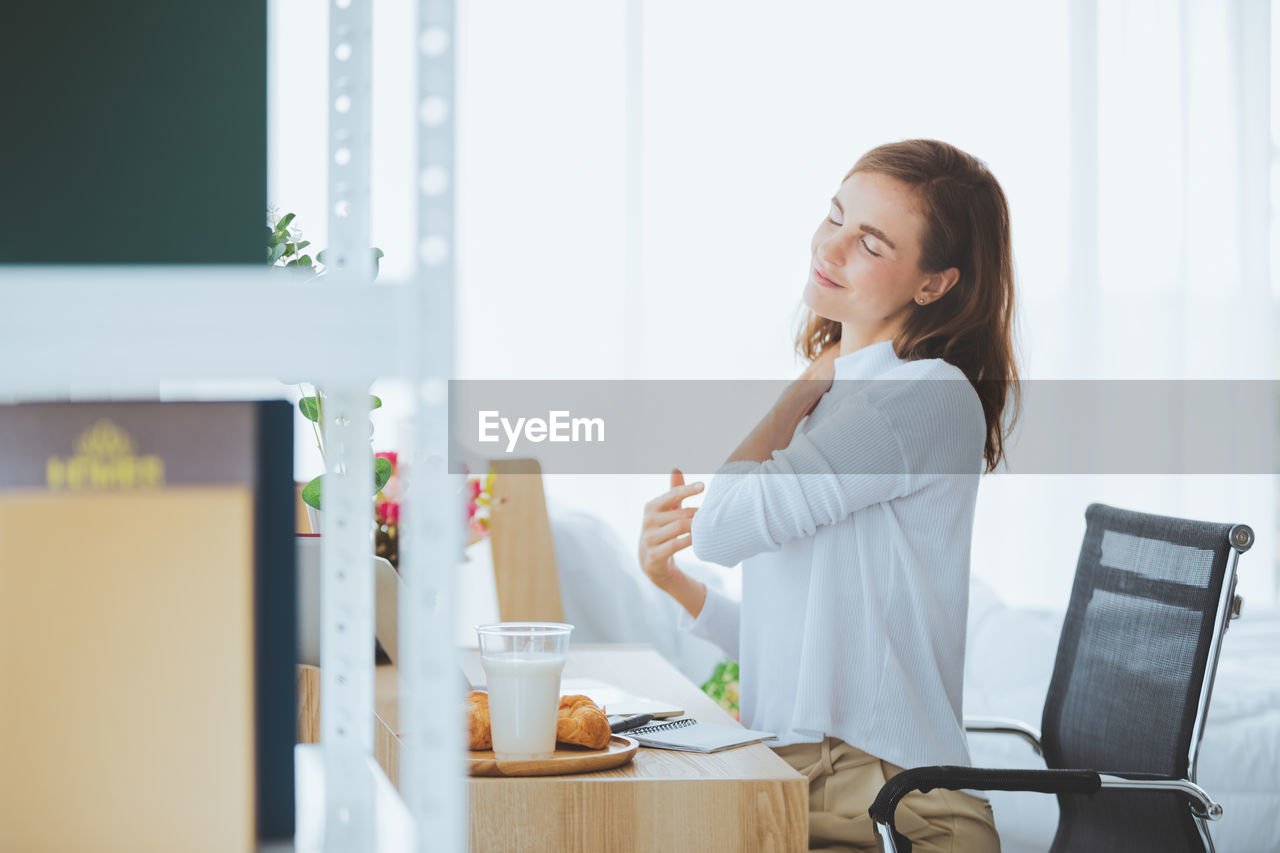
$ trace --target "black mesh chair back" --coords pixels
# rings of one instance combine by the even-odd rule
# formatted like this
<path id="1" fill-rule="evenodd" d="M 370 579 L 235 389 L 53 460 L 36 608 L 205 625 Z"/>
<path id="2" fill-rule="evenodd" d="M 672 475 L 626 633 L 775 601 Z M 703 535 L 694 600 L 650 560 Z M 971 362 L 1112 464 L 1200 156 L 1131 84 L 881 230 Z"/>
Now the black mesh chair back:
<path id="1" fill-rule="evenodd" d="M 1234 566 L 1230 537 L 1237 527 L 1144 514 L 1093 503 L 1086 512 L 1087 527 L 1042 719 L 1045 758 L 1049 768 L 1085 768 L 1128 775 L 1139 773 L 1194 780 L 1194 757 L 1207 709 L 1225 605 L 1234 591 L 1222 589 Z M 1061 815 L 1051 853 L 1121 853 L 1201 851 L 1212 849 L 1203 826 L 1178 795 L 1103 789 L 1090 796 L 1058 796 Z"/>

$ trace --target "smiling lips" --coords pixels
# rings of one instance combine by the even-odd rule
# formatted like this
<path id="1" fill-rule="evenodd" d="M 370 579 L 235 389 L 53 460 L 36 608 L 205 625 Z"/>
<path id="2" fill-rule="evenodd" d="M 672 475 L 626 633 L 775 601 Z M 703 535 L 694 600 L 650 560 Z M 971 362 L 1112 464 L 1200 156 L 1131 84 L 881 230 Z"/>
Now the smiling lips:
<path id="1" fill-rule="evenodd" d="M 842 289 L 844 287 L 827 278 L 815 267 L 813 269 L 813 276 L 816 282 L 823 286 L 835 289 Z"/>

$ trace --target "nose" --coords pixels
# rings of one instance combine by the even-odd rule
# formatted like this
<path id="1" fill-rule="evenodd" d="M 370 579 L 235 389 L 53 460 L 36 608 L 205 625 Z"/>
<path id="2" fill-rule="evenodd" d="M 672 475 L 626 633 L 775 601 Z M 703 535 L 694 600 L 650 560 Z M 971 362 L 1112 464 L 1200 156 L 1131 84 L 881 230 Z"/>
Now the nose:
<path id="1" fill-rule="evenodd" d="M 831 275 L 843 278 L 843 271 L 847 258 L 843 250 L 838 246 L 830 246 L 825 244 L 820 246 L 814 254 L 816 261 Z"/>
<path id="2" fill-rule="evenodd" d="M 858 237 L 855 233 L 840 229 L 829 236 L 819 244 L 815 253 L 820 262 L 832 268 L 841 268 L 848 260 Z"/>

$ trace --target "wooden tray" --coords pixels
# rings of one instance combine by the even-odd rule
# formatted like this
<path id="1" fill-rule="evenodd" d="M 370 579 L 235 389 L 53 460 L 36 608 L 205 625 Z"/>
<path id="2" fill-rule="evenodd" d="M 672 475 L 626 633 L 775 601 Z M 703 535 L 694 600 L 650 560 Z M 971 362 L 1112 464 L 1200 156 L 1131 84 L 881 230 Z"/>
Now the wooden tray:
<path id="1" fill-rule="evenodd" d="M 553 757 L 546 759 L 499 761 L 491 750 L 469 752 L 469 771 L 472 776 L 507 777 L 540 776 L 582 773 L 609 769 L 623 765 L 632 760 L 639 746 L 637 740 L 619 735 L 612 735 L 609 743 L 604 749 L 594 750 L 558 744 Z"/>

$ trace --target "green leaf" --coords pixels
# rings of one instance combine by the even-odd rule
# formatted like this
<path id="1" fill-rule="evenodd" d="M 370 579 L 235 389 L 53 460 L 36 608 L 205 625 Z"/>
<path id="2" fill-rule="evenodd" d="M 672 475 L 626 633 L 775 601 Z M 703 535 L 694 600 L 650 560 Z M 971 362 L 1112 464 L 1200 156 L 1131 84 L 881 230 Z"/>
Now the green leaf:
<path id="1" fill-rule="evenodd" d="M 325 475 L 319 475 L 304 486 L 301 495 L 304 502 L 308 505 L 318 510 L 322 509 L 322 483 Z M 388 460 L 379 458 L 374 460 L 375 464 L 375 481 L 372 494 L 377 494 L 388 482 L 392 473 L 392 463 Z"/>
<path id="2" fill-rule="evenodd" d="M 288 213 L 277 222 L 276 229 L 277 232 L 282 233 L 288 228 L 289 224 L 295 219 L 295 213 Z"/>
<path id="3" fill-rule="evenodd" d="M 313 422 L 318 422 L 320 415 L 320 408 L 317 396 L 311 395 L 300 399 L 298 405 L 301 412 L 307 419 Z"/>
<path id="4" fill-rule="evenodd" d="M 322 482 L 324 475 L 319 475 L 306 484 L 302 490 L 301 497 L 306 504 L 318 510 L 322 509 L 321 502 L 321 492 Z"/>
<path id="5" fill-rule="evenodd" d="M 392 464 L 389 459 L 381 458 L 375 458 L 375 483 L 374 494 L 380 491 L 386 484 L 391 476 L 393 468 Z"/>
<path id="6" fill-rule="evenodd" d="M 305 254 L 298 258 L 296 262 L 301 266 L 312 267 L 312 260 L 311 256 Z"/>
<path id="7" fill-rule="evenodd" d="M 285 245 L 285 252 L 288 256 L 294 254 L 297 249 L 296 243 L 288 242 Z"/>
<path id="8" fill-rule="evenodd" d="M 285 246 L 278 244 L 271 248 L 270 261 L 273 264 L 279 261 L 285 252 Z"/>
<path id="9" fill-rule="evenodd" d="M 327 250 L 322 250 L 317 253 L 316 258 L 318 262 L 323 264 L 327 264 L 326 256 Z"/>
<path id="10" fill-rule="evenodd" d="M 370 409 L 376 409 L 382 407 L 382 401 L 378 396 L 374 395 L 370 395 Z"/>
<path id="11" fill-rule="evenodd" d="M 311 245 L 310 241 L 301 241 L 296 244 L 297 250 L 301 250 L 305 248 L 310 245 Z"/>

